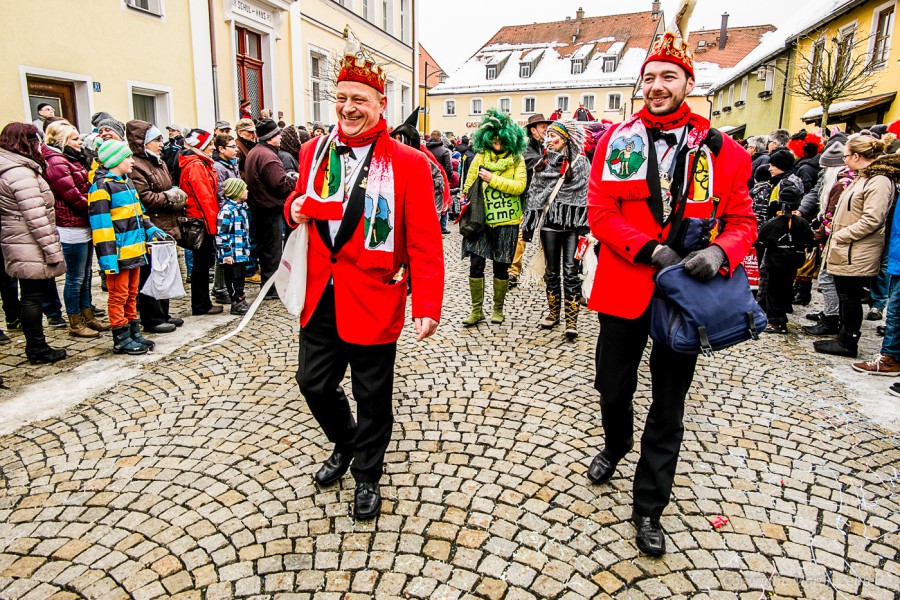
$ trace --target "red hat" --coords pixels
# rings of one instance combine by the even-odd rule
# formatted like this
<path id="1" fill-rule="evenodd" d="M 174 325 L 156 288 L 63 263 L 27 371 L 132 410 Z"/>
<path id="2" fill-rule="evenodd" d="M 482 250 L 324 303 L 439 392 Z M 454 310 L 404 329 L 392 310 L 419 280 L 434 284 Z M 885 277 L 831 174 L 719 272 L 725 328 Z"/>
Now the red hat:
<path id="1" fill-rule="evenodd" d="M 376 64 L 374 58 L 366 53 L 348 25 L 344 30 L 344 36 L 348 41 L 337 80 L 338 84 L 343 81 L 352 81 L 366 84 L 384 94 L 385 88 L 386 75 L 382 67 Z"/>
<path id="2" fill-rule="evenodd" d="M 654 43 L 650 52 L 641 67 L 640 72 L 643 76 L 644 68 L 649 62 L 658 61 L 668 62 L 682 67 L 690 77 L 694 78 L 694 58 L 687 39 L 687 25 L 693 10 L 696 0 L 682 0 L 681 4 L 666 32 Z"/>

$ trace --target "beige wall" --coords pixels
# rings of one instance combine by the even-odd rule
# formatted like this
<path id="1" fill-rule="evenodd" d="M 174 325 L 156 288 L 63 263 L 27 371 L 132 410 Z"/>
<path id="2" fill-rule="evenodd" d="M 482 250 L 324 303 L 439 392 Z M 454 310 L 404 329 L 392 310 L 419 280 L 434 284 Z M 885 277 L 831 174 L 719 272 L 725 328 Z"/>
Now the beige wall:
<path id="1" fill-rule="evenodd" d="M 171 106 L 169 120 L 191 122 L 195 117 L 195 103 L 191 39 L 191 24 L 187 1 L 167 1 L 163 19 L 125 7 L 123 0 L 90 0 L 90 10 L 85 10 L 85 3 L 68 0 L 3 0 L 3 34 L 0 38 L 0 70 L 4 92 L 0 97 L 0 112 L 5 120 L 31 120 L 31 114 L 26 114 L 27 92 L 25 73 L 55 79 L 82 79 L 77 85 L 78 116 L 64 115 L 83 129 L 89 128 L 90 114 L 103 109 L 125 122 L 132 116 L 132 106 L 128 82 L 138 82 L 170 93 Z M 117 33 L 115 46 L 106 35 L 91 34 L 91 32 L 127 32 L 126 36 Z M 94 83 L 100 83 L 101 92 L 93 92 Z"/>
<path id="2" fill-rule="evenodd" d="M 510 98 L 510 115 L 523 126 L 532 114 L 541 112 L 548 119 L 557 106 L 557 99 L 561 96 L 568 96 L 568 108 L 564 117 L 571 118 L 585 95 L 594 95 L 595 107 L 591 112 L 596 119 L 608 119 L 614 122 L 622 121 L 630 107 L 632 87 L 619 87 L 617 88 L 602 88 L 572 89 L 529 92 L 478 94 L 442 94 L 429 91 L 428 98 L 429 116 L 427 129 L 453 133 L 459 135 L 473 131 L 483 116 L 470 113 L 472 99 L 482 98 L 482 111 L 492 107 L 499 107 L 501 98 Z M 620 94 L 620 110 L 607 110 L 608 94 Z M 535 97 L 534 113 L 524 113 L 524 101 L 525 97 Z M 456 104 L 456 115 L 446 115 L 445 102 L 452 99 Z"/>

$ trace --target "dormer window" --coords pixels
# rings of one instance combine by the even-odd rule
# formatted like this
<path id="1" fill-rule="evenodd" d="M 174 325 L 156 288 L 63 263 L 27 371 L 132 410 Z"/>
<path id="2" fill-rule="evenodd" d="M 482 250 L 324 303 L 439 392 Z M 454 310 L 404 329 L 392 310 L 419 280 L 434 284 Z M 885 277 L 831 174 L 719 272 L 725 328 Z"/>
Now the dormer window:
<path id="1" fill-rule="evenodd" d="M 617 62 L 615 57 L 603 57 L 603 72 L 611 73 L 615 71 L 617 67 Z"/>
<path id="2" fill-rule="evenodd" d="M 571 60 L 571 74 L 575 75 L 583 73 L 584 68 L 584 62 L 582 58 L 576 58 Z"/>
<path id="3" fill-rule="evenodd" d="M 486 68 L 486 79 L 491 80 L 496 79 L 497 75 L 497 65 L 488 65 Z"/>
<path id="4" fill-rule="evenodd" d="M 531 75 L 531 63 L 521 63 L 520 66 L 520 75 L 519 73 L 520 78 L 529 78 Z"/>

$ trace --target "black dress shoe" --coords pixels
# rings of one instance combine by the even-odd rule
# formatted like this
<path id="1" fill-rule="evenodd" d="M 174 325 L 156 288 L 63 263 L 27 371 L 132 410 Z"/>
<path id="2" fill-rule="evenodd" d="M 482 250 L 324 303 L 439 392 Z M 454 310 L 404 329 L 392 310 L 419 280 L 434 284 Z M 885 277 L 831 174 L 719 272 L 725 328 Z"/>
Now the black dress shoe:
<path id="1" fill-rule="evenodd" d="M 635 514 L 632 514 L 632 521 L 637 531 L 636 540 L 639 550 L 651 556 L 658 557 L 666 553 L 665 544 L 665 536 L 658 517 L 646 517 Z"/>
<path id="2" fill-rule="evenodd" d="M 325 461 L 320 469 L 315 473 L 314 478 L 317 483 L 322 486 L 328 486 L 338 481 L 348 470 L 353 458 L 352 453 L 346 453 L 335 451 Z"/>
<path id="3" fill-rule="evenodd" d="M 180 318 L 170 316 L 169 318 L 168 316 L 167 322 L 172 324 L 176 326 L 176 327 L 180 327 L 184 324 L 184 320 Z"/>
<path id="4" fill-rule="evenodd" d="M 354 517 L 358 520 L 371 520 L 379 515 L 381 507 L 381 497 L 379 485 L 377 483 L 365 482 L 359 482 L 356 487 L 354 509 Z"/>
<path id="5" fill-rule="evenodd" d="M 593 460 L 589 467 L 587 474 L 588 479 L 595 484 L 601 484 L 607 482 L 614 474 L 617 463 L 610 460 L 604 451 L 601 451 Z"/>
<path id="6" fill-rule="evenodd" d="M 176 330 L 176 325 L 166 322 L 150 325 L 144 325 L 143 328 L 144 332 L 160 334 L 170 333 Z"/>

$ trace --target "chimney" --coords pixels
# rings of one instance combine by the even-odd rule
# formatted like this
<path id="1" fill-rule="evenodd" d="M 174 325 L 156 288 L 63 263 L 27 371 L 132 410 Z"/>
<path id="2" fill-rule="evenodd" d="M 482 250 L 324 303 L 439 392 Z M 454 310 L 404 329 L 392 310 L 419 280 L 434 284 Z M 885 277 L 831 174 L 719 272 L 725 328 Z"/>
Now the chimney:
<path id="1" fill-rule="evenodd" d="M 582 7 L 579 7 L 577 11 L 576 12 L 576 20 L 581 21 L 584 17 L 584 11 Z"/>
<path id="2" fill-rule="evenodd" d="M 727 35 L 729 14 L 726 11 L 722 16 L 721 26 L 719 38 L 719 42 L 718 49 L 721 50 L 726 47 L 727 39 Z"/>
<path id="3" fill-rule="evenodd" d="M 661 3 L 658 1 L 654 1 L 652 4 L 652 13 L 651 18 L 655 21 L 659 19 L 661 7 Z"/>

